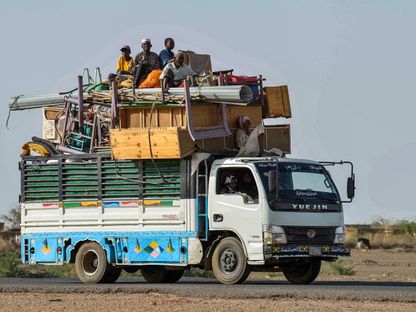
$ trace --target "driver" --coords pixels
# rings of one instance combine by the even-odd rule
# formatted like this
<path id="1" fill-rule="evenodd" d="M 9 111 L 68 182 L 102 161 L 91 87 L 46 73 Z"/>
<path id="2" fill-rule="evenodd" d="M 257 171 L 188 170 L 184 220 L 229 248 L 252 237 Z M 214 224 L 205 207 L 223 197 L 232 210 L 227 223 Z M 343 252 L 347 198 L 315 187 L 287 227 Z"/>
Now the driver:
<path id="1" fill-rule="evenodd" d="M 244 193 L 248 195 L 253 199 L 254 199 L 258 197 L 258 193 L 256 185 L 252 175 L 250 172 L 245 172 L 242 179 L 240 186 L 239 184 L 239 189 L 241 193 Z"/>

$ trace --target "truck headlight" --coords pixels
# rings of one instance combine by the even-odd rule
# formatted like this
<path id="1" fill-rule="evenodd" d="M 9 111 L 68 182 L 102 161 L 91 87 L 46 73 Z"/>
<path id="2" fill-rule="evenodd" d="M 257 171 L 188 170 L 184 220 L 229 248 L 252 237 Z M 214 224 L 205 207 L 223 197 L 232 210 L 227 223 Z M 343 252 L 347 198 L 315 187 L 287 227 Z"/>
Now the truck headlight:
<path id="1" fill-rule="evenodd" d="M 343 244 L 345 241 L 345 229 L 342 225 L 342 227 L 337 227 L 335 231 L 335 236 L 334 243 L 337 244 Z"/>
<path id="2" fill-rule="evenodd" d="M 272 236 L 272 244 L 286 244 L 287 242 L 286 236 L 285 233 L 273 233 Z"/>
<path id="3" fill-rule="evenodd" d="M 283 244 L 287 243 L 287 241 L 285 233 L 283 228 L 279 226 L 267 224 L 263 225 L 263 230 L 264 244 L 268 245 Z"/>

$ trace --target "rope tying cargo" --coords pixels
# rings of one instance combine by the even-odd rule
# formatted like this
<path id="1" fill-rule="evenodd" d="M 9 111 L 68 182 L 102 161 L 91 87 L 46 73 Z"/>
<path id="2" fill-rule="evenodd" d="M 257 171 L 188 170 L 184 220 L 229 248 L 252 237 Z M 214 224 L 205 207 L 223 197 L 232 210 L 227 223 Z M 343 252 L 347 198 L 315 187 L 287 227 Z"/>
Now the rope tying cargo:
<path id="1" fill-rule="evenodd" d="M 8 125 L 11 114 L 12 109 L 13 107 L 17 107 L 16 105 L 19 98 L 25 96 L 23 95 L 19 95 L 11 98 L 14 99 L 12 104 L 9 107 L 8 115 L 6 121 L 6 128 L 9 129 Z"/>

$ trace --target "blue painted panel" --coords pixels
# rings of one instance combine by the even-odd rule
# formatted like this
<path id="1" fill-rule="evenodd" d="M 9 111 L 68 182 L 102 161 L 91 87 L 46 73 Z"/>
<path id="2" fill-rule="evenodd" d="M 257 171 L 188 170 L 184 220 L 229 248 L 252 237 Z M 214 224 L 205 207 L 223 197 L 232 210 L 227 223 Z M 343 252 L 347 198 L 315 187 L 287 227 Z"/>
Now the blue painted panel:
<path id="1" fill-rule="evenodd" d="M 60 245 L 62 253 L 62 240 L 57 238 L 39 237 L 35 239 L 29 239 L 29 251 L 35 250 L 33 254 L 29 252 L 29 261 L 31 264 L 40 263 L 62 263 L 63 261 L 62 254 L 58 254 L 57 249 Z"/>
<path id="2" fill-rule="evenodd" d="M 168 264 L 186 264 L 188 257 L 188 237 L 196 237 L 196 232 L 87 232 L 83 233 L 79 232 L 68 232 L 62 233 L 56 232 L 54 233 L 42 233 L 26 234 L 22 236 L 22 245 L 25 239 L 29 239 L 30 244 L 29 248 L 34 247 L 36 252 L 29 258 L 33 259 L 30 263 L 56 263 L 64 261 L 69 263 L 71 252 L 74 247 L 80 242 L 88 240 L 98 242 L 106 251 L 109 263 L 124 264 L 132 263 L 137 264 L 143 263 Z M 71 244 L 63 250 L 65 257 L 57 254 L 57 247 L 62 246 L 70 240 Z"/>
<path id="3" fill-rule="evenodd" d="M 146 238 L 132 237 L 128 239 L 125 247 L 127 247 L 127 252 L 124 252 L 124 257 L 127 257 L 130 263 L 148 262 L 169 263 L 179 263 L 181 260 L 181 255 L 180 251 L 182 246 L 180 238 L 168 238 L 164 237 Z"/>

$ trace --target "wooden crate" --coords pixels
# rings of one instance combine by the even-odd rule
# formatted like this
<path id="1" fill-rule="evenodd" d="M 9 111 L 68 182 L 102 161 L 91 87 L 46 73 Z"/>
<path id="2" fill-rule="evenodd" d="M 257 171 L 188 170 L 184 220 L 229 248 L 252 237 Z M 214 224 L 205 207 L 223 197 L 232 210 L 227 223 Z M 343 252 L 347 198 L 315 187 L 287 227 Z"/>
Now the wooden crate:
<path id="1" fill-rule="evenodd" d="M 217 138 L 205 139 L 196 141 L 197 148 L 203 151 L 210 152 L 215 152 L 228 150 L 229 151 L 234 149 L 234 144 L 235 137 L 236 136 L 233 135 L 224 137 Z M 234 133 L 233 129 L 230 130 Z"/>
<path id="2" fill-rule="evenodd" d="M 136 128 L 152 126 L 153 127 L 187 127 L 186 108 L 182 106 L 156 106 L 153 112 L 151 124 L 150 124 L 151 106 L 141 106 L 139 107 L 124 107 L 120 108 L 120 128 Z M 192 118 L 194 127 L 208 127 L 222 124 L 220 106 L 216 103 L 207 103 L 205 104 L 196 104 L 192 105 Z M 238 128 L 238 117 L 243 116 L 247 116 L 251 119 L 253 127 L 257 126 L 262 120 L 262 106 L 248 106 L 230 105 L 227 108 L 229 128 Z"/>
<path id="3" fill-rule="evenodd" d="M 243 106 L 231 105 L 229 106 L 228 107 L 228 117 L 229 127 L 232 128 L 239 128 L 239 125 L 238 120 L 240 116 L 246 116 L 250 118 L 251 122 L 251 127 L 254 128 L 262 122 L 262 107 L 259 105 L 247 106 Z"/>
<path id="4" fill-rule="evenodd" d="M 193 153 L 196 150 L 195 143 L 191 138 L 187 130 L 179 127 L 166 127 L 162 128 L 158 127 L 156 128 L 150 128 L 150 139 L 152 154 L 154 159 L 176 159 L 185 157 Z M 127 129 L 110 129 L 110 137 L 112 154 L 114 159 L 150 159 L 151 155 L 149 145 L 149 132 L 148 128 L 131 128 Z"/>
<path id="5" fill-rule="evenodd" d="M 291 154 L 291 143 L 290 130 L 290 126 L 288 123 L 287 125 L 283 125 L 269 126 L 265 127 L 264 142 L 264 148 L 267 150 L 273 148 L 278 148 L 283 151 L 284 154 Z"/>
<path id="6" fill-rule="evenodd" d="M 185 112 L 186 110 L 184 106 L 156 106 L 153 112 L 153 114 L 151 117 L 151 106 L 141 106 L 139 107 L 123 107 L 119 109 L 120 115 L 120 128 L 136 128 L 152 126 L 153 127 L 186 127 L 186 117 Z M 152 120 L 150 126 L 150 118 Z"/>
<path id="7" fill-rule="evenodd" d="M 288 89 L 286 85 L 284 86 L 265 87 L 266 99 L 266 103 L 268 107 L 269 115 L 268 117 L 273 117 L 271 118 L 279 117 L 292 118 Z"/>

